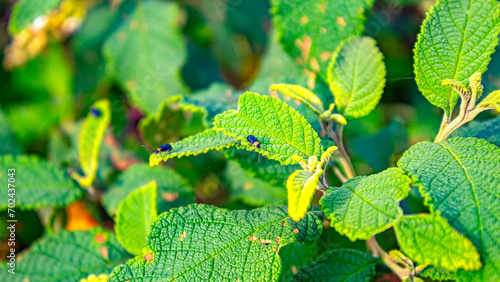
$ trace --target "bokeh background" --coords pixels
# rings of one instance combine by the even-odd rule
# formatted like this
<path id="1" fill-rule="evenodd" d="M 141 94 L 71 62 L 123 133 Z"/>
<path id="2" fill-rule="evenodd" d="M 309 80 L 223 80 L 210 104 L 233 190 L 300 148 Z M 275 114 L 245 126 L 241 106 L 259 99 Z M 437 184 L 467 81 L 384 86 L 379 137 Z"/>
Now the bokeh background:
<path id="1" fill-rule="evenodd" d="M 125 19 L 128 11 L 136 1 L 67 0 L 49 15 L 49 22 L 40 30 L 26 32 L 14 38 L 7 33 L 7 25 L 14 1 L 0 0 L 0 46 L 2 50 L 0 74 L 0 154 L 35 154 L 64 169 L 78 169 L 77 137 L 82 120 L 87 114 L 92 103 L 101 98 L 110 99 L 112 109 L 112 124 L 105 137 L 99 158 L 99 168 L 95 187 L 98 197 L 105 197 L 109 187 L 116 187 L 125 177 L 121 174 L 132 166 L 147 163 L 150 152 L 140 146 L 144 144 L 151 147 L 173 142 L 202 130 L 203 126 L 184 122 L 193 118 L 193 113 L 180 111 L 174 107 L 156 123 L 141 129 L 140 122 L 152 114 L 141 110 L 127 93 L 127 87 L 110 74 L 107 55 L 103 51 L 103 43 Z M 173 29 L 181 38 L 171 42 L 178 45 L 158 66 L 179 60 L 175 72 L 177 88 L 172 95 L 182 95 L 185 104 L 208 105 L 208 123 L 215 114 L 236 106 L 238 95 L 247 90 L 269 95 L 269 84 L 287 82 L 307 85 L 307 78 L 277 42 L 270 12 L 270 0 L 179 0 L 174 23 L 158 22 L 159 29 Z M 392 165 L 410 145 L 423 140 L 431 140 L 438 131 L 442 113 L 440 109 L 431 105 L 419 92 L 414 79 L 413 66 L 413 49 L 422 20 L 434 0 L 379 0 L 367 15 L 365 34 L 376 39 L 385 58 L 387 81 L 381 103 L 370 115 L 349 123 L 345 128 L 345 139 L 358 175 L 364 175 L 381 171 Z M 193 201 L 212 204 L 233 209 L 250 209 L 270 203 L 246 192 L 253 186 L 261 186 L 273 191 L 275 199 L 286 198 L 286 191 L 277 189 L 282 183 L 271 184 L 246 174 L 217 151 L 198 156 L 171 160 L 164 166 L 174 169 L 194 192 Z M 19 211 L 18 252 L 28 247 L 41 235 L 62 229 L 83 230 L 99 225 L 112 228 L 113 220 L 99 199 L 83 199 L 65 208 L 42 208 L 36 211 Z M 326 229 L 318 245 L 317 253 L 329 248 L 348 247 L 364 249 L 364 242 L 351 242 L 331 229 Z M 496 52 L 484 77 L 485 93 L 500 88 L 500 53 Z M 0 259 L 6 258 L 6 216 L 3 211 L 0 221 Z M 403 202 L 403 207 L 410 212 L 423 211 L 417 193 Z M 318 80 L 314 91 L 326 101 L 334 100 L 323 82 Z M 395 248 L 394 236 L 388 231 L 378 236 L 383 248 Z M 496 114 L 489 110 L 477 118 L 482 120 Z M 125 52 L 142 52 L 126 43 Z M 334 185 L 339 183 L 332 174 L 330 182 Z M 129 171 L 129 177 L 141 177 Z M 165 79 L 173 79 L 168 73 Z"/>

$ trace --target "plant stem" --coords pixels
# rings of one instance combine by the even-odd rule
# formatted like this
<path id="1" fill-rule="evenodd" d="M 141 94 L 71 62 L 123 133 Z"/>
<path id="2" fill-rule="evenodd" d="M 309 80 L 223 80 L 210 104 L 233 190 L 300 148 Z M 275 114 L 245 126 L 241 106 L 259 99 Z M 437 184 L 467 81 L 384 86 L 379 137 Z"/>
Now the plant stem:
<path id="1" fill-rule="evenodd" d="M 411 272 L 408 268 L 404 268 L 399 265 L 392 256 L 385 252 L 380 246 L 376 240 L 375 237 L 373 237 L 366 241 L 367 247 L 372 253 L 373 257 L 380 257 L 384 264 L 388 267 L 402 280 L 404 280 L 410 276 Z"/>

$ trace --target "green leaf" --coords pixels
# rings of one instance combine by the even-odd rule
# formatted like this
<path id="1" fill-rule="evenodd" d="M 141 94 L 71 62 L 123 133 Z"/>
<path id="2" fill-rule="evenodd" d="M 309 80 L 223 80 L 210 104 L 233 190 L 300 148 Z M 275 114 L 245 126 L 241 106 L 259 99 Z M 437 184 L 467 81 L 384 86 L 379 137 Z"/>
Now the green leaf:
<path id="1" fill-rule="evenodd" d="M 281 276 L 279 281 L 284 282 L 290 281 L 292 277 L 296 274 L 298 270 L 313 262 L 316 257 L 318 247 L 316 242 L 310 245 L 297 243 L 293 243 L 285 246 L 280 249 L 279 255 L 282 261 L 282 271 Z"/>
<path id="2" fill-rule="evenodd" d="M 494 91 L 489 94 L 476 106 L 479 107 L 483 107 L 487 108 L 488 107 L 492 109 L 497 109 L 495 110 L 500 111 L 500 90 L 495 90 L 497 91 Z"/>
<path id="3" fill-rule="evenodd" d="M 313 93 L 310 90 L 299 85 L 285 84 L 272 84 L 270 89 L 275 91 L 279 91 L 288 96 L 294 99 L 299 101 L 307 106 L 314 112 L 319 116 L 325 111 L 323 105 L 322 101 Z"/>
<path id="4" fill-rule="evenodd" d="M 284 187 L 287 179 L 292 173 L 301 168 L 299 165 L 282 165 L 277 161 L 266 158 L 259 158 L 260 155 L 254 152 L 250 152 L 245 150 L 237 149 L 237 147 L 232 147 L 224 150 L 226 157 L 236 161 L 240 166 L 249 176 L 257 178 L 267 182 L 273 185 Z"/>
<path id="5" fill-rule="evenodd" d="M 15 140 L 15 136 L 12 128 L 8 120 L 1 110 L 0 113 L 0 143 L 2 144 L 0 147 L 0 155 L 5 155 L 7 154 L 16 155 L 21 153 L 21 149 Z"/>
<path id="6" fill-rule="evenodd" d="M 497 146 L 500 146 L 500 117 L 496 117 L 488 120 L 480 121 L 472 121 L 466 126 L 462 126 L 452 133 L 451 137 L 473 137 L 486 140 L 488 142 Z"/>
<path id="7" fill-rule="evenodd" d="M 184 62 L 186 55 L 186 48 L 178 27 L 181 14 L 178 7 L 175 3 L 159 1 L 136 2 L 133 12 L 127 19 L 113 34 L 106 42 L 104 46 L 104 52 L 107 63 L 107 68 L 126 90 L 133 103 L 146 113 L 152 114 L 156 113 L 159 105 L 168 97 L 185 92 L 185 87 L 180 77 L 180 68 Z"/>
<path id="8" fill-rule="evenodd" d="M 156 154 L 154 153 L 150 155 L 149 163 L 151 167 L 158 165 L 162 161 L 167 161 L 167 160 L 175 157 L 180 158 L 186 156 L 197 155 L 206 153 L 211 150 L 222 150 L 239 144 L 240 143 L 233 138 L 225 135 L 212 129 L 209 129 L 197 134 L 186 138 L 171 144 L 172 150 L 168 152 L 160 152 Z"/>
<path id="9" fill-rule="evenodd" d="M 432 266 L 428 266 L 428 267 L 423 270 L 423 271 L 419 273 L 419 276 L 424 277 L 428 277 L 434 280 L 442 281 L 445 280 L 451 280 L 456 281 L 457 277 L 453 273 L 443 269 L 438 269 Z"/>
<path id="10" fill-rule="evenodd" d="M 121 247 L 111 232 L 100 228 L 96 228 L 88 231 L 74 231 L 76 232 L 63 231 L 52 234 L 43 238 L 28 249 L 16 263 L 15 275 L 8 273 L 6 268 L 3 268 L 0 274 L 0 280 L 17 282 L 26 281 L 38 281 L 42 282 L 57 281 L 77 281 L 90 275 L 108 274 L 117 266 L 125 262 L 129 257 L 128 253 Z"/>
<path id="11" fill-rule="evenodd" d="M 402 153 L 407 147 L 408 142 L 407 139 L 406 126 L 397 120 L 393 120 L 386 126 L 376 133 L 374 134 L 351 138 L 349 142 L 349 149 L 352 151 L 353 155 L 365 162 L 377 172 L 387 169 L 391 164 L 391 157 L 396 153 Z"/>
<path id="12" fill-rule="evenodd" d="M 333 56 L 328 71 L 328 82 L 331 90 L 335 98 L 335 103 L 341 113 L 347 120 L 351 120 L 368 115 L 375 107 L 378 103 L 382 95 L 386 80 L 386 70 L 382 54 L 376 45 L 376 41 L 369 37 L 358 37 L 349 41 L 337 52 Z"/>
<path id="13" fill-rule="evenodd" d="M 371 9 L 373 2 L 372 0 L 336 0 L 314 1 L 310 0 L 306 1 L 300 0 L 272 0 L 272 7 L 273 21 L 276 27 L 279 39 L 285 49 L 295 60 L 299 64 L 321 75 L 326 79 L 326 71 L 330 59 L 333 53 L 345 40 L 363 33 L 364 29 L 363 25 L 365 20 L 364 12 Z"/>
<path id="14" fill-rule="evenodd" d="M 152 181 L 156 182 L 158 188 L 157 203 L 158 212 L 163 212 L 175 207 L 183 206 L 195 202 L 195 197 L 191 187 L 187 183 L 184 179 L 173 170 L 163 167 L 158 167 L 150 168 L 146 163 L 140 163 L 132 166 L 123 172 L 105 194 L 102 200 L 104 206 L 109 215 L 115 214 L 121 201 L 125 199 L 130 193 Z"/>
<path id="15" fill-rule="evenodd" d="M 375 267 L 378 261 L 379 260 L 362 251 L 351 249 L 338 249 L 329 251 L 322 255 L 317 261 L 302 269 L 295 275 L 291 281 L 369 281 L 375 274 Z"/>
<path id="16" fill-rule="evenodd" d="M 293 220 L 298 221 L 303 218 L 306 213 L 312 199 L 318 186 L 319 177 L 323 175 L 324 171 L 320 169 L 313 174 L 307 171 L 303 170 L 298 170 L 293 173 L 289 178 L 286 185 L 288 196 L 288 211 L 290 216 Z"/>
<path id="17" fill-rule="evenodd" d="M 8 32 L 12 35 L 19 33 L 33 23 L 37 17 L 42 16 L 47 14 L 51 11 L 57 8 L 63 0 L 20 0 L 15 3 L 12 12 L 9 22 L 8 27 Z"/>
<path id="18" fill-rule="evenodd" d="M 318 211 L 310 211 L 304 219 L 297 223 L 290 219 L 285 208 L 272 206 L 249 211 L 231 211 L 207 205 L 193 205 L 186 208 L 182 207 L 163 214 L 153 225 L 148 235 L 147 244 L 154 259 L 148 263 L 143 257 L 137 257 L 126 264 L 115 269 L 110 277 L 110 281 L 121 281 L 149 279 L 167 281 L 179 280 L 188 281 L 196 281 L 201 279 L 219 281 L 275 281 L 279 278 L 281 270 L 281 261 L 277 254 L 280 247 L 295 242 L 313 243 L 319 236 L 322 229 L 322 213 Z"/>
<path id="19" fill-rule="evenodd" d="M 296 163 L 291 159 L 292 155 L 296 154 L 306 159 L 310 156 L 321 156 L 322 150 L 319 137 L 308 122 L 295 110 L 283 102 L 275 98 L 267 96 L 262 96 L 251 92 L 247 92 L 239 98 L 238 111 L 230 110 L 217 116 L 214 122 L 214 128 L 218 131 L 224 131 L 224 133 L 241 141 L 242 145 L 247 145 L 246 149 L 250 151 L 254 150 L 274 160 L 278 160 L 281 164 L 286 165 Z M 251 145 L 247 140 L 247 135 L 254 135 L 260 142 L 262 148 L 259 149 Z"/>
<path id="20" fill-rule="evenodd" d="M 157 113 L 149 115 L 140 121 L 139 125 L 139 129 L 149 145 L 157 147 L 165 143 L 168 143 L 179 140 L 181 138 L 196 134 L 208 128 L 207 122 L 206 121 L 207 113 L 206 109 L 183 102 L 182 96 L 174 96 L 176 97 L 171 97 L 161 104 Z"/>
<path id="21" fill-rule="evenodd" d="M 410 190 L 411 179 L 400 169 L 394 168 L 390 168 L 382 172 L 374 175 L 357 177 L 346 182 L 340 187 L 332 187 L 328 189 L 320 201 L 322 208 L 326 215 L 331 221 L 331 225 L 341 234 L 346 236 L 353 241 L 359 239 L 367 240 L 375 234 L 379 233 L 394 225 L 403 215 L 403 211 L 399 206 L 399 201 L 407 197 Z"/>
<path id="22" fill-rule="evenodd" d="M 226 170 L 226 175 L 231 185 L 231 193 L 230 200 L 240 200 L 245 203 L 250 205 L 259 206 L 282 204 L 286 202 L 287 196 L 286 190 L 281 186 L 273 186 L 259 179 L 254 178 L 250 176 L 234 161 L 229 161 Z"/>
<path id="23" fill-rule="evenodd" d="M 23 209 L 28 209 L 32 210 L 47 206 L 54 207 L 60 207 L 68 205 L 78 199 L 82 196 L 82 190 L 78 188 L 70 178 L 65 175 L 64 171 L 57 168 L 36 156 L 19 156 L 15 157 L 7 155 L 8 156 L 0 156 L 0 181 L 5 184 L 3 192 L 0 196 L 0 210 L 7 209 L 8 203 L 13 202 L 7 199 L 15 199 L 15 207 Z M 9 175 L 8 169 L 15 169 L 15 174 Z M 15 193 L 12 193 L 8 188 L 15 189 Z"/>
<path id="24" fill-rule="evenodd" d="M 130 253 L 136 255 L 142 254 L 142 249 L 145 247 L 147 234 L 152 224 L 158 216 L 156 206 L 157 191 L 156 181 L 151 181 L 151 182 L 140 188 L 132 192 L 119 204 L 116 217 L 115 230 L 117 239 L 124 248 Z"/>
<path id="25" fill-rule="evenodd" d="M 414 179 L 425 199 L 425 204 L 431 207 L 431 211 L 436 212 L 448 220 L 453 228 L 470 239 L 479 252 L 484 266 L 480 271 L 471 273 L 472 277 L 466 278 L 478 281 L 489 280 L 493 281 L 500 279 L 500 254 L 497 249 L 500 244 L 500 222 L 497 217 L 500 212 L 500 148 L 490 144 L 483 140 L 472 138 L 454 138 L 447 141 L 438 143 L 424 142 L 419 143 L 410 148 L 398 162 L 398 166 L 407 171 Z M 464 271 L 459 271 L 460 275 L 465 275 Z"/>
<path id="26" fill-rule="evenodd" d="M 467 270 L 478 270 L 482 266 L 479 255 L 476 249 L 468 239 L 463 235 L 458 233 L 450 226 L 446 220 L 437 215 L 423 214 L 419 215 L 405 215 L 395 224 L 395 231 L 401 250 L 414 261 L 422 265 L 430 264 L 438 268 L 443 268 L 450 271 L 455 271 L 459 268 Z"/>
<path id="27" fill-rule="evenodd" d="M 446 85 L 442 85 L 442 80 L 449 79 L 466 84 L 469 78 L 476 72 L 484 73 L 490 60 L 490 56 L 498 42 L 497 36 L 500 30 L 499 9 L 498 1 L 492 0 L 464 0 L 456 1 L 444 0 L 439 2 L 431 9 L 422 25 L 414 51 L 416 82 L 423 95 L 433 104 L 443 109 L 449 115 L 456 104 L 459 94 Z"/>
<path id="28" fill-rule="evenodd" d="M 79 138 L 79 155 L 80 165 L 84 175 L 80 176 L 76 174 L 72 174 L 82 187 L 91 186 L 95 179 L 98 165 L 99 152 L 106 130 L 110 123 L 111 113 L 109 100 L 105 99 L 102 99 L 93 104 L 93 107 L 99 111 L 99 115 L 95 116 L 89 112 L 82 126 Z"/>

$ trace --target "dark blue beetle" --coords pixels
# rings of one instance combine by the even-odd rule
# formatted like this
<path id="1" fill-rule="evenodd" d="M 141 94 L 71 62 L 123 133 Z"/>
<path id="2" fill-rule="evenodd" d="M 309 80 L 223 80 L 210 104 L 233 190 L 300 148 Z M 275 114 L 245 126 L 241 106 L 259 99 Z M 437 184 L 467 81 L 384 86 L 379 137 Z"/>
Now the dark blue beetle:
<path id="1" fill-rule="evenodd" d="M 157 154 L 161 152 L 168 152 L 172 150 L 172 146 L 169 144 L 165 144 L 163 145 L 162 145 L 155 150 L 154 151 L 155 154 Z M 141 146 L 147 148 L 148 148 L 152 150 L 153 149 L 147 146 L 143 145 Z"/>
<path id="2" fill-rule="evenodd" d="M 261 146 L 259 142 L 256 137 L 252 136 L 254 135 L 250 135 L 248 136 L 247 137 L 247 141 L 249 142 L 257 148 L 261 148 Z"/>
<path id="3" fill-rule="evenodd" d="M 158 154 L 160 152 L 170 152 L 168 151 L 172 150 L 172 146 L 169 144 L 165 144 L 163 145 L 162 145 L 155 150 L 155 154 Z"/>
<path id="4" fill-rule="evenodd" d="M 96 118 L 101 116 L 101 112 L 96 108 L 92 106 L 90 109 L 90 112 L 93 117 Z"/>

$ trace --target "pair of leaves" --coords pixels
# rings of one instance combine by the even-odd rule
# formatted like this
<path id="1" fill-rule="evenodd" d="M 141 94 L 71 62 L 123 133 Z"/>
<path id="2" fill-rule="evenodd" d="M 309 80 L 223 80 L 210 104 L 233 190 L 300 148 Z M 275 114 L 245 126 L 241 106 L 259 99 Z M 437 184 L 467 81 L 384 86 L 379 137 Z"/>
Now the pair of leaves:
<path id="1" fill-rule="evenodd" d="M 449 115 L 452 111 L 460 95 L 441 82 L 446 79 L 451 79 L 465 84 L 475 72 L 484 73 L 490 60 L 490 56 L 498 43 L 498 34 L 500 30 L 500 24 L 499 15 L 500 11 L 498 2 L 494 0 L 441 0 L 435 5 L 428 14 L 422 26 L 415 49 L 415 71 L 417 85 L 425 97 L 433 104 L 443 109 Z"/>
<path id="2" fill-rule="evenodd" d="M 34 210 L 39 208 L 48 206 L 53 207 L 60 207 L 68 205 L 78 199 L 82 196 L 82 190 L 76 186 L 72 180 L 62 170 L 55 167 L 50 163 L 43 160 L 35 156 L 7 156 L 0 156 L 0 180 L 5 186 L 4 192 L 0 196 L 0 209 L 6 209 L 11 198 L 15 199 L 15 205 L 17 208 Z M 14 175 L 9 175 L 9 169 L 15 169 Z M 6 189 L 15 189 L 15 193 L 12 191 Z M 8 187 L 9 183 L 13 185 Z M 8 196 L 13 193 L 12 197 Z"/>
<path id="3" fill-rule="evenodd" d="M 286 95 L 295 99 L 303 103 L 319 116 L 323 116 L 328 113 L 327 119 L 331 116 L 339 123 L 345 124 L 346 120 L 351 120 L 362 117 L 370 113 L 378 103 L 381 97 L 386 80 L 386 71 L 382 54 L 376 45 L 376 41 L 368 37 L 357 37 L 348 41 L 333 54 L 330 65 L 328 69 L 327 78 L 330 89 L 335 98 L 335 103 L 341 116 L 338 117 L 332 114 L 333 105 L 332 104 L 329 111 L 325 112 L 322 101 L 308 89 L 295 85 L 280 84 L 271 86 L 271 90 L 278 90 Z"/>
<path id="4" fill-rule="evenodd" d="M 146 237 L 150 227 L 157 217 L 156 199 L 157 197 L 157 186 L 155 181 L 153 181 L 130 193 L 119 205 L 116 218 L 115 229 L 117 239 L 124 248 L 130 253 L 136 255 L 140 255 L 146 244 Z"/>
<path id="5" fill-rule="evenodd" d="M 171 96 L 185 93 L 185 88 L 180 77 L 180 68 L 186 58 L 186 47 L 179 30 L 178 25 L 181 14 L 176 4 L 160 1 L 151 1 L 131 2 L 127 1 L 122 5 L 131 5 L 132 12 L 121 25 L 107 40 L 104 46 L 104 53 L 107 63 L 107 69 L 124 87 L 132 101 L 143 111 L 150 114 L 156 113 L 159 106 L 164 100 Z"/>
<path id="6" fill-rule="evenodd" d="M 238 104 L 238 111 L 230 110 L 215 117 L 214 129 L 234 138 L 239 141 L 250 151 L 253 150 L 285 165 L 296 163 L 291 156 L 295 154 L 306 159 L 310 156 L 321 156 L 322 150 L 319 137 L 308 122 L 295 110 L 283 102 L 273 97 L 263 96 L 251 92 L 247 92 L 240 97 Z M 260 149 L 253 146 L 246 140 L 249 135 L 255 136 L 261 145 Z"/>
<path id="7" fill-rule="evenodd" d="M 272 0 L 272 8 L 273 20 L 277 30 L 279 39 L 288 53 L 300 64 L 326 78 L 326 70 L 333 53 L 346 40 L 354 36 L 360 35 L 364 29 L 363 25 L 365 18 L 363 13 L 371 8 L 373 1 L 369 0 L 357 0 L 353 1 L 343 0 L 304 1 L 298 0 Z"/>
<path id="8" fill-rule="evenodd" d="M 461 271 L 456 273 L 460 278 L 472 280 L 499 280 L 500 258 L 498 251 L 500 232 L 500 222 L 497 217 L 500 212 L 500 149 L 481 139 L 469 138 L 453 138 L 448 141 L 441 142 L 437 144 L 428 142 L 419 143 L 408 150 L 397 164 L 405 170 L 414 178 L 425 201 L 432 211 L 439 214 L 449 222 L 451 226 L 471 240 L 480 253 L 484 267 L 479 271 L 470 273 Z"/>
<path id="9" fill-rule="evenodd" d="M 80 185 L 84 187 L 91 186 L 95 180 L 98 164 L 99 151 L 106 131 L 110 123 L 111 115 L 110 104 L 108 100 L 102 99 L 93 104 L 93 108 L 98 111 L 98 114 L 88 113 L 82 126 L 79 138 L 78 149 L 79 147 L 79 157 L 81 168 L 84 174 L 85 175 L 81 176 L 74 174 L 75 179 L 79 182 Z"/>
<path id="10" fill-rule="evenodd" d="M 249 211 L 231 211 L 206 205 L 193 205 L 188 207 L 182 207 L 163 214 L 153 225 L 148 235 L 147 246 L 151 252 L 147 254 L 148 262 L 142 257 L 137 257 L 126 264 L 115 269 L 110 277 L 110 281 L 126 281 L 136 279 L 173 280 L 189 280 L 210 279 L 220 281 L 276 281 L 281 271 L 281 261 L 277 253 L 281 247 L 294 242 L 312 243 L 319 237 L 322 227 L 322 213 L 318 211 L 310 211 L 305 218 L 297 223 L 290 219 L 285 208 L 272 206 Z"/>
<path id="11" fill-rule="evenodd" d="M 4 265 L 0 274 L 0 280 L 5 281 L 78 281 L 91 275 L 108 274 L 118 265 L 125 262 L 129 257 L 127 253 L 119 244 L 112 233 L 101 228 L 98 228 L 87 231 L 77 231 L 73 232 L 63 231 L 52 234 L 42 239 L 33 245 L 16 263 L 15 275 L 10 274 L 7 270 L 6 264 Z"/>

